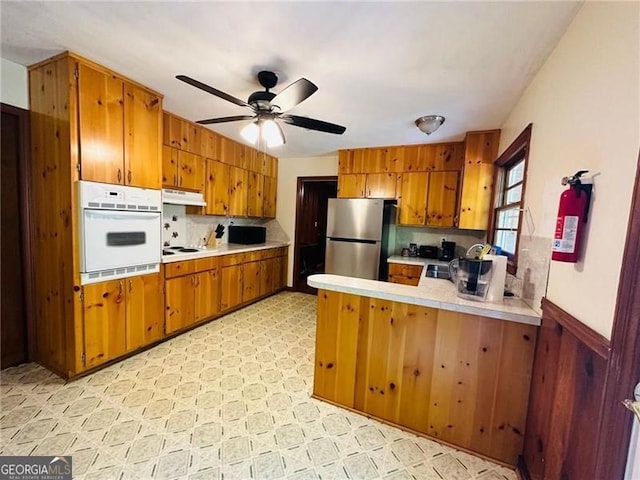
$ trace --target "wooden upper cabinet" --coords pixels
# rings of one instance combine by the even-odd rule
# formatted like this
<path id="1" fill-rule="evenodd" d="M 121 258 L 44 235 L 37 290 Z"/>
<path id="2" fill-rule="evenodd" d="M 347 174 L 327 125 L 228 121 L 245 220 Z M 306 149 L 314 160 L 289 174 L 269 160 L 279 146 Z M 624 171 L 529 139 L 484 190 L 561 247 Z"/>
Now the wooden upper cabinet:
<path id="1" fill-rule="evenodd" d="M 247 196 L 248 172 L 245 170 L 238 167 L 230 166 L 229 169 L 229 215 L 234 216 L 247 216 Z"/>
<path id="2" fill-rule="evenodd" d="M 339 176 L 338 191 L 338 198 L 366 198 L 366 185 L 367 175 L 363 174 L 347 174 Z"/>
<path id="3" fill-rule="evenodd" d="M 164 283 L 160 273 L 124 278 L 126 293 L 126 346 L 128 352 L 162 339 L 164 332 L 163 312 L 164 308 Z"/>
<path id="4" fill-rule="evenodd" d="M 78 119 L 80 144 L 81 178 L 86 180 L 118 184 L 122 184 L 125 178 L 124 165 L 124 84 L 123 80 L 115 76 L 97 70 L 79 62 L 77 64 L 78 76 Z"/>
<path id="5" fill-rule="evenodd" d="M 219 138 L 217 134 L 207 129 L 202 129 L 200 137 L 201 143 L 200 154 L 206 158 L 213 159 L 217 159 L 218 146 Z"/>
<path id="6" fill-rule="evenodd" d="M 263 199 L 263 216 L 267 218 L 276 218 L 277 192 L 277 178 L 265 176 L 264 178 Z"/>
<path id="7" fill-rule="evenodd" d="M 238 144 L 234 141 L 225 137 L 220 136 L 219 139 L 217 149 L 217 154 L 215 159 L 220 161 L 223 163 L 234 166 L 239 166 L 236 161 L 236 147 Z"/>
<path id="8" fill-rule="evenodd" d="M 183 149 L 182 119 L 167 112 L 163 112 L 163 145 L 164 145 L 179 149 Z"/>
<path id="9" fill-rule="evenodd" d="M 438 171 L 429 173 L 429 183 L 427 199 L 427 208 L 426 225 L 436 227 L 455 227 L 456 205 L 458 189 L 458 171 L 453 171 L 449 172 L 443 171 Z"/>
<path id="10" fill-rule="evenodd" d="M 353 163 L 353 150 L 339 150 L 338 155 L 338 174 L 341 175 L 348 174 L 352 173 Z"/>
<path id="11" fill-rule="evenodd" d="M 205 167 L 203 158 L 201 156 L 183 151 L 178 151 L 178 186 L 185 189 L 202 191 L 204 187 L 204 179 Z"/>
<path id="12" fill-rule="evenodd" d="M 263 217 L 263 200 L 264 176 L 255 172 L 248 172 L 247 206 L 247 215 L 251 217 Z"/>
<path id="13" fill-rule="evenodd" d="M 402 181 L 399 217 L 399 223 L 405 225 L 426 225 L 427 196 L 429 177 L 430 174 L 425 172 L 416 172 L 414 173 L 402 173 Z"/>
<path id="14" fill-rule="evenodd" d="M 226 216 L 229 211 L 229 166 L 218 161 L 206 159 L 206 167 L 205 198 L 207 205 L 205 208 L 205 213 L 211 215 L 217 215 Z"/>
<path id="15" fill-rule="evenodd" d="M 178 185 L 178 150 L 163 144 L 162 149 L 162 186 L 173 187 Z"/>
<path id="16" fill-rule="evenodd" d="M 366 198 L 383 198 L 392 199 L 396 198 L 396 186 L 398 178 L 398 175 L 394 173 L 379 173 L 375 174 L 370 174 L 366 175 Z"/>
<path id="17" fill-rule="evenodd" d="M 161 113 L 162 102 L 158 96 L 131 84 L 124 83 L 124 124 L 125 138 L 124 161 L 124 184 L 133 186 L 158 189 L 162 187 L 162 164 L 160 160 L 161 154 Z"/>

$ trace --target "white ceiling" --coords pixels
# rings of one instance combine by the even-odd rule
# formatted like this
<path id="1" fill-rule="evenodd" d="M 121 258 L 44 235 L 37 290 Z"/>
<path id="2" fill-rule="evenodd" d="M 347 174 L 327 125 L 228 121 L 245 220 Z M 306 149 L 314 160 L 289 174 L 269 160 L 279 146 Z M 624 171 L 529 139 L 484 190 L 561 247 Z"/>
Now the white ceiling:
<path id="1" fill-rule="evenodd" d="M 314 95 L 289 111 L 293 114 L 311 117 L 347 126 L 347 131 L 340 136 L 284 125 L 287 144 L 271 153 L 282 158 L 321 155 L 343 148 L 462 140 L 466 131 L 499 128 L 578 10 L 581 2 L 146 2 L 0 2 L 2 58 L 27 66 L 65 50 L 73 51 L 165 94 L 164 109 L 193 120 L 222 116 L 250 114 L 249 110 L 202 92 L 173 78 L 178 74 L 188 75 L 245 101 L 251 92 L 261 89 L 254 75 L 261 69 L 275 70 L 281 78 L 275 92 L 303 76 L 320 87 Z M 416 128 L 413 121 L 424 114 L 441 114 L 447 119 L 441 129 L 428 137 Z M 239 131 L 246 121 L 213 125 L 211 129 L 240 141 Z"/>

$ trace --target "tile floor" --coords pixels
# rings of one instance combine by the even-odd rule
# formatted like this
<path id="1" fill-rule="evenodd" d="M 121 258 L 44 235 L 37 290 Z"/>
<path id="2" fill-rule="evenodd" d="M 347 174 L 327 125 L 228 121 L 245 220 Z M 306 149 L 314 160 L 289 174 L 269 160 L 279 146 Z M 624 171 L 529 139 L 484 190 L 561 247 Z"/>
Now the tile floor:
<path id="1" fill-rule="evenodd" d="M 74 479 L 277 479 L 353 479 L 516 480 L 516 474 L 511 470 L 310 398 L 312 387 L 315 326 L 315 297 L 296 293 L 281 293 L 210 323 L 89 376 L 67 383 L 36 364 L 27 364 L 0 372 L 0 455 L 72 455 Z"/>

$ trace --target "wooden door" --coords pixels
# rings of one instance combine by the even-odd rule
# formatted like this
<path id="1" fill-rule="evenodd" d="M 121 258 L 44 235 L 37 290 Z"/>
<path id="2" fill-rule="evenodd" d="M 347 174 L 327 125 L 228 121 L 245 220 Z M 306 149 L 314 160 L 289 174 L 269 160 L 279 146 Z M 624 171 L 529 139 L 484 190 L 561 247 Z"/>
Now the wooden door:
<path id="1" fill-rule="evenodd" d="M 209 215 L 214 215 L 227 216 L 229 209 L 229 166 L 218 161 L 206 159 L 206 168 L 205 197 L 207 204 L 205 208 L 205 213 Z"/>
<path id="2" fill-rule="evenodd" d="M 229 184 L 230 188 L 229 193 L 229 215 L 234 216 L 247 216 L 247 194 L 248 172 L 245 170 L 234 166 L 230 166 L 229 171 Z"/>
<path id="3" fill-rule="evenodd" d="M 163 280 L 159 273 L 126 278 L 126 344 L 127 350 L 131 351 L 161 339 L 164 332 L 164 305 Z"/>
<path id="4" fill-rule="evenodd" d="M 263 200 L 264 176 L 255 172 L 248 172 L 247 206 L 247 215 L 251 217 L 263 217 Z"/>
<path id="5" fill-rule="evenodd" d="M 194 288 L 195 284 L 194 275 L 188 275 L 184 276 L 165 280 L 165 330 L 167 334 L 171 333 L 193 324 L 195 315 L 195 297 Z"/>
<path id="6" fill-rule="evenodd" d="M 429 173 L 423 172 L 418 173 L 406 173 L 402 174 L 401 200 L 400 204 L 399 223 L 405 225 L 424 225 L 426 221 L 427 197 Z"/>
<path id="7" fill-rule="evenodd" d="M 103 73 L 78 62 L 78 119 L 80 143 L 79 147 L 81 162 L 81 179 L 86 180 L 117 184 L 121 184 L 125 182 L 124 161 L 124 144 L 123 81 L 114 76 Z"/>
<path id="8" fill-rule="evenodd" d="M 466 163 L 464 168 L 460 209 L 459 228 L 466 229 L 487 230 L 491 208 L 491 196 L 493 184 L 494 166 L 491 162 L 471 165 Z"/>
<path id="9" fill-rule="evenodd" d="M 263 260 L 260 263 L 260 281 L 259 296 L 263 296 L 272 293 L 276 290 L 276 282 L 279 281 L 280 272 L 279 270 L 280 266 L 279 259 L 276 257 Z"/>
<path id="10" fill-rule="evenodd" d="M 183 151 L 178 151 L 178 186 L 185 189 L 202 191 L 204 188 L 205 167 L 203 158 L 198 155 Z"/>
<path id="11" fill-rule="evenodd" d="M 387 198 L 392 199 L 396 198 L 396 185 L 398 176 L 394 173 L 376 173 L 374 174 L 368 174 L 366 180 L 366 194 L 367 198 Z"/>
<path id="12" fill-rule="evenodd" d="M 194 275 L 195 279 L 195 321 L 197 322 L 205 319 L 217 314 L 220 310 L 220 279 L 218 273 L 218 269 L 214 269 L 203 272 Z"/>
<path id="13" fill-rule="evenodd" d="M 365 198 L 367 174 L 346 174 L 344 175 L 339 175 L 338 180 L 338 198 Z"/>
<path id="14" fill-rule="evenodd" d="M 427 208 L 426 225 L 437 227 L 453 227 L 455 223 L 457 194 L 458 190 L 458 171 L 441 171 L 433 172 L 429 175 L 429 184 L 427 198 Z"/>
<path id="15" fill-rule="evenodd" d="M 242 301 L 245 302 L 252 300 L 258 297 L 260 292 L 260 266 L 261 262 L 257 261 L 255 262 L 250 262 L 243 264 L 243 286 Z"/>
<path id="16" fill-rule="evenodd" d="M 277 178 L 265 176 L 264 178 L 263 199 L 263 216 L 266 218 L 276 218 L 277 192 Z"/>
<path id="17" fill-rule="evenodd" d="M 85 354 L 85 366 L 89 368 L 118 357 L 126 352 L 126 336 L 125 279 L 86 285 L 83 288 L 84 350 Z"/>
<path id="18" fill-rule="evenodd" d="M 223 311 L 230 309 L 242 303 L 243 285 L 243 265 L 233 265 L 231 266 L 221 268 L 220 277 L 220 310 Z"/>
<path id="19" fill-rule="evenodd" d="M 185 149 L 183 144 L 182 125 L 182 119 L 167 112 L 163 112 L 163 145 L 170 146 L 179 149 Z"/>
<path id="20" fill-rule="evenodd" d="M 124 87 L 124 127 L 125 135 L 124 168 L 125 172 L 124 184 L 129 185 L 157 189 L 161 188 L 162 180 L 162 164 L 160 160 L 161 152 L 161 124 L 162 102 L 158 96 L 136 86 L 126 83 Z"/>
<path id="21" fill-rule="evenodd" d="M 178 186 L 178 149 L 164 145 L 162 147 L 162 185 L 166 187 L 171 187 Z"/>

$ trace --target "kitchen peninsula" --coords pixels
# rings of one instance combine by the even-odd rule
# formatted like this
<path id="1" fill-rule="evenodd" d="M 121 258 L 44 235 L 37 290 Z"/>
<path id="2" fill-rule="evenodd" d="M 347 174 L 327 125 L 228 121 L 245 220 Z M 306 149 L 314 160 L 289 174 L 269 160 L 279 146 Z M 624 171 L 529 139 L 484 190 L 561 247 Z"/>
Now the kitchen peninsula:
<path id="1" fill-rule="evenodd" d="M 422 277 L 417 287 L 334 275 L 314 275 L 308 278 L 309 285 L 318 288 L 318 305 L 313 396 L 513 466 L 522 450 L 529 391 L 539 316 L 519 299 L 507 299 L 499 303 L 477 302 L 457 298 L 453 284 L 447 281 Z"/>

